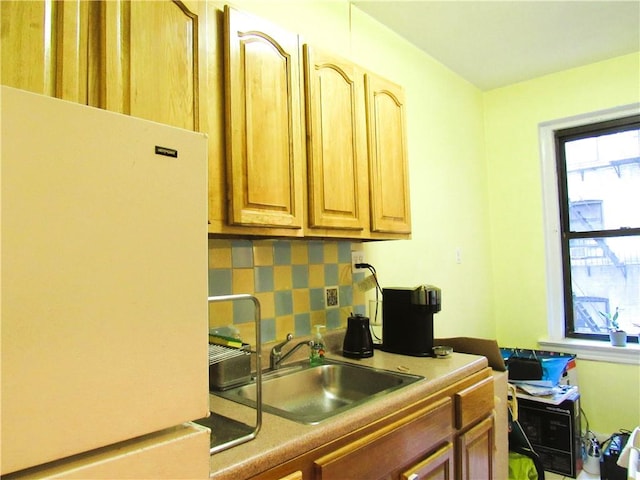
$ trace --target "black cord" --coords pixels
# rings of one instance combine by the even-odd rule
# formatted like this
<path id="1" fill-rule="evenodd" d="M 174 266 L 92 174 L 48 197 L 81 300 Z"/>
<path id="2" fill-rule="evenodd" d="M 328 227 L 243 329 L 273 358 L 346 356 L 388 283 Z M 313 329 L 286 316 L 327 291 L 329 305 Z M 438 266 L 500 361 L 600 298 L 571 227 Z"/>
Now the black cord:
<path id="1" fill-rule="evenodd" d="M 378 299 L 378 290 L 382 295 L 382 290 L 379 283 L 377 278 L 377 274 L 375 268 L 371 265 L 367 263 L 356 263 L 355 266 L 357 268 L 366 268 L 370 270 L 375 281 L 377 289 L 376 292 L 376 299 Z"/>
<path id="2" fill-rule="evenodd" d="M 374 323 L 378 324 L 377 323 L 378 313 L 379 299 L 379 295 L 382 295 L 382 290 L 379 283 L 377 278 L 377 274 L 375 268 L 371 265 L 367 263 L 356 263 L 355 266 L 357 268 L 366 268 L 370 270 L 376 284 L 376 306 L 374 316 Z M 377 341 L 383 340 L 377 336 L 370 326 L 370 329 Z"/>

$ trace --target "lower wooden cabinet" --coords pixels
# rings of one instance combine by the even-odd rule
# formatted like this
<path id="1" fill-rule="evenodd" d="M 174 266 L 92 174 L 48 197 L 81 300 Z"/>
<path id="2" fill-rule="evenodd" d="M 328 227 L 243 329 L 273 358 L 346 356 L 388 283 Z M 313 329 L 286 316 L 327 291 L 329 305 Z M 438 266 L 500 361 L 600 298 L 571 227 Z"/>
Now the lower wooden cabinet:
<path id="1" fill-rule="evenodd" d="M 427 405 L 399 420 L 389 424 L 330 453 L 314 461 L 315 478 L 325 480 L 365 479 L 384 478 L 398 478 L 395 472 L 413 464 L 436 446 L 447 440 L 452 433 L 451 416 L 452 402 L 448 397 L 432 405 Z"/>
<path id="2" fill-rule="evenodd" d="M 488 479 L 493 478 L 494 459 L 493 458 L 495 433 L 493 416 L 490 416 L 475 426 L 465 433 L 459 436 L 457 440 L 457 446 L 459 462 L 458 469 L 459 474 L 458 478 L 465 480 Z"/>
<path id="3" fill-rule="evenodd" d="M 453 395 L 455 407 L 455 425 L 458 431 L 458 435 L 456 440 L 457 472 L 456 478 L 463 480 L 493 479 L 495 445 L 494 398 L 494 380 L 490 377 L 481 380 L 457 392 Z"/>
<path id="4" fill-rule="evenodd" d="M 452 443 L 447 442 L 444 446 L 417 464 L 413 466 L 401 474 L 401 480 L 454 480 L 454 451 Z"/>
<path id="5" fill-rule="evenodd" d="M 279 480 L 303 480 L 303 475 L 301 471 L 296 471 L 292 473 L 280 478 Z"/>
<path id="6" fill-rule="evenodd" d="M 494 391 L 491 370 L 487 368 L 429 397 L 410 405 L 395 413 L 368 425 L 255 476 L 253 480 L 359 480 L 363 479 L 406 480 L 463 480 L 491 479 L 494 471 L 495 453 Z"/>

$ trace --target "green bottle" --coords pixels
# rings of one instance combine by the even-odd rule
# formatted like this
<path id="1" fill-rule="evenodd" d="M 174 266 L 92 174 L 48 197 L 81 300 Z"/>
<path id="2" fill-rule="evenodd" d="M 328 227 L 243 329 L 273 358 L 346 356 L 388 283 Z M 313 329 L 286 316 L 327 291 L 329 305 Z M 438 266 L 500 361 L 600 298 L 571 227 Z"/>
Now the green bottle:
<path id="1" fill-rule="evenodd" d="M 325 349 L 325 344 L 322 336 L 319 330 L 326 327 L 323 325 L 315 325 L 316 333 L 314 337 L 313 342 L 310 349 L 310 364 L 313 366 L 322 365 L 324 361 Z"/>

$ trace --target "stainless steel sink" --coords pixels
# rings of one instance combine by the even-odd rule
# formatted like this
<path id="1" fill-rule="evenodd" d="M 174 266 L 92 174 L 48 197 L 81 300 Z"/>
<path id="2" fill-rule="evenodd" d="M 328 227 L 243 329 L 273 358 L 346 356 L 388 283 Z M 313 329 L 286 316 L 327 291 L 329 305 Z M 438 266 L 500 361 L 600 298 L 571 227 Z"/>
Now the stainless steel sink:
<path id="1" fill-rule="evenodd" d="M 263 375 L 262 400 L 264 411 L 305 424 L 316 424 L 327 418 L 352 408 L 380 396 L 401 388 L 417 381 L 425 377 L 371 368 L 347 363 L 326 360 L 324 365 L 310 366 L 308 361 L 300 362 Z M 252 383 L 228 390 L 214 393 L 220 396 L 248 406 L 256 406 L 256 383 Z"/>

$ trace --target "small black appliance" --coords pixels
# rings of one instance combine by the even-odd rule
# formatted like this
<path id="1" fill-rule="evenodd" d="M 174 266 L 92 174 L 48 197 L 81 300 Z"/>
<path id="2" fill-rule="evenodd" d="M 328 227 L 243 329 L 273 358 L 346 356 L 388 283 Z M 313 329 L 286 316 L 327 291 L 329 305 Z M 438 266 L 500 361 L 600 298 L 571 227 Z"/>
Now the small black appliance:
<path id="1" fill-rule="evenodd" d="M 382 350 L 389 352 L 415 356 L 433 356 L 433 315 L 441 310 L 441 289 L 431 285 L 422 285 L 412 288 L 406 288 L 396 287 L 383 289 Z"/>
<path id="2" fill-rule="evenodd" d="M 369 318 L 359 314 L 348 317 L 347 329 L 343 344 L 343 356 L 350 358 L 367 358 L 373 356 L 373 343 L 369 325 Z"/>
<path id="3" fill-rule="evenodd" d="M 606 440 L 603 444 L 604 449 L 600 458 L 600 478 L 603 480 L 626 480 L 628 476 L 628 470 L 618 465 L 617 462 L 620 455 L 630 436 L 630 432 L 626 431 L 622 431 L 613 434 L 610 438 Z"/>

